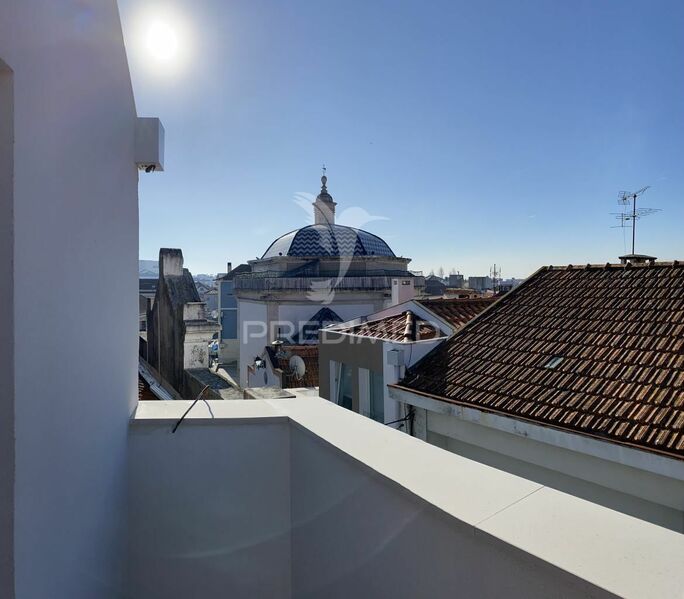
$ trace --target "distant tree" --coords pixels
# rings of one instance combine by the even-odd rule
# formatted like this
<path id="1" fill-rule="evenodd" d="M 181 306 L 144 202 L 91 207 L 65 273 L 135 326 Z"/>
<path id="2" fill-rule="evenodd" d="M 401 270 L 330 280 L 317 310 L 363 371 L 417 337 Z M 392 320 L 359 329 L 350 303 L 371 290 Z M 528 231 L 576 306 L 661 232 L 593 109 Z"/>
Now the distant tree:
<path id="1" fill-rule="evenodd" d="M 434 269 L 431 269 L 429 276 L 434 276 L 434 273 L 435 275 Z"/>
<path id="2" fill-rule="evenodd" d="M 457 272 L 456 269 L 452 267 L 449 272 L 450 275 L 454 275 L 458 273 Z"/>
<path id="3" fill-rule="evenodd" d="M 441 265 L 438 270 L 438 275 L 440 279 L 442 279 L 444 278 L 444 274 L 445 272 L 443 267 Z"/>

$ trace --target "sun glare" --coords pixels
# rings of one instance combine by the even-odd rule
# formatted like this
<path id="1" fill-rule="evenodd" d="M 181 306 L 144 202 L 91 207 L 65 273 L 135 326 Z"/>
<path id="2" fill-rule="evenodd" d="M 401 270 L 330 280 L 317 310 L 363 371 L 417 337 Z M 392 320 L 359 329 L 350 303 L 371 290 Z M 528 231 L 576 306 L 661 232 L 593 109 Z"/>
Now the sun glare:
<path id="1" fill-rule="evenodd" d="M 158 21 L 151 24 L 147 32 L 146 41 L 146 46 L 149 53 L 152 57 L 160 61 L 166 62 L 175 58 L 178 52 L 178 37 L 174 28 L 165 22 Z"/>

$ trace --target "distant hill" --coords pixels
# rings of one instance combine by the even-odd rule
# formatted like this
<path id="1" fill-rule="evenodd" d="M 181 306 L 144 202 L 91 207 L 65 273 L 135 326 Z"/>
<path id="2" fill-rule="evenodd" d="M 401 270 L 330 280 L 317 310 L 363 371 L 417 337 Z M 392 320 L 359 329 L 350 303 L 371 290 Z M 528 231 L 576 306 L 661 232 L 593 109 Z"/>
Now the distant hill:
<path id="1" fill-rule="evenodd" d="M 199 274 L 193 275 L 193 279 L 197 282 L 205 283 L 209 288 L 214 286 L 215 275 L 209 274 Z"/>
<path id="2" fill-rule="evenodd" d="M 159 264 L 157 260 L 139 260 L 139 278 L 158 278 L 159 274 Z"/>
<path id="3" fill-rule="evenodd" d="M 139 278 L 152 278 L 157 279 L 159 276 L 159 264 L 157 260 L 139 260 Z M 214 287 L 214 282 L 216 275 L 210 274 L 198 274 L 193 276 L 193 279 L 197 282 L 201 282 L 210 287 Z"/>

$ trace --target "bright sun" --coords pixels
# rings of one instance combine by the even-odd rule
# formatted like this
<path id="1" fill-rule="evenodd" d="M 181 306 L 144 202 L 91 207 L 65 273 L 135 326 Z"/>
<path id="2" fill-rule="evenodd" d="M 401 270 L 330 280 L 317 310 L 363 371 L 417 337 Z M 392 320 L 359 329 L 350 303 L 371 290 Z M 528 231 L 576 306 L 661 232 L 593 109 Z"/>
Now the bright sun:
<path id="1" fill-rule="evenodd" d="M 178 49 L 178 38 L 175 30 L 167 23 L 158 21 L 152 24 L 147 32 L 146 41 L 147 49 L 151 56 L 160 61 L 168 61 L 172 59 L 176 56 Z"/>

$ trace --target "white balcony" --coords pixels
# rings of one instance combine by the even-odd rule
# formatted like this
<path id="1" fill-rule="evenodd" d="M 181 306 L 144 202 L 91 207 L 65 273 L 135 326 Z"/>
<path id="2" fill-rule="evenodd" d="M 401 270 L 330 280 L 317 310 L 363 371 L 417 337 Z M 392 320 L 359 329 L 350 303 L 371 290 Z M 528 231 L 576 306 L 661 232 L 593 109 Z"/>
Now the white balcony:
<path id="1" fill-rule="evenodd" d="M 288 400 L 198 403 L 174 435 L 170 430 L 188 406 L 187 402 L 149 402 L 139 405 L 131 425 L 129 452 L 129 578 L 126 587 L 132 598 L 219 597 L 495 597 L 676 597 L 684 586 L 684 544 L 682 535 L 454 455 L 317 398 Z"/>

